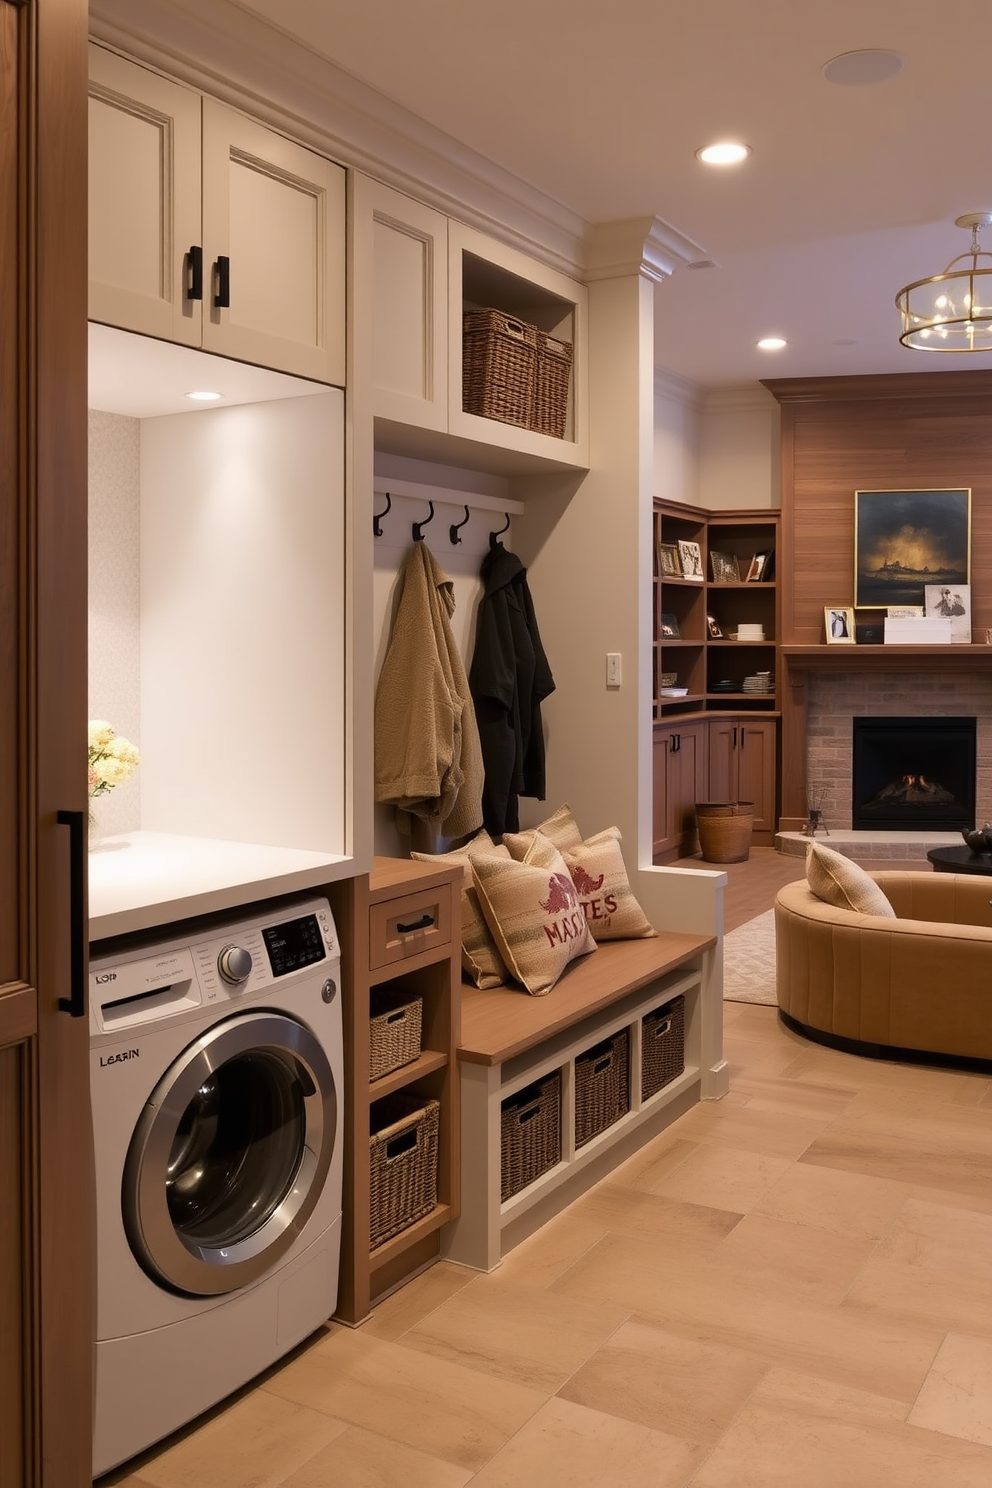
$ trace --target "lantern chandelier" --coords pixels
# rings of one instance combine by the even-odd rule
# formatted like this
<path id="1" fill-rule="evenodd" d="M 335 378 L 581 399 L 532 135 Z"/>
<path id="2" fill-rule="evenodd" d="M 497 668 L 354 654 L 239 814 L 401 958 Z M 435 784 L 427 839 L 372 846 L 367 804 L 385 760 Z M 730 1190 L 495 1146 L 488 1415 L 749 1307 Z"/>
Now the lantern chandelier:
<path id="1" fill-rule="evenodd" d="M 942 273 L 911 283 L 897 294 L 896 303 L 902 318 L 901 344 L 913 349 L 935 352 L 978 352 L 992 350 L 992 267 L 979 267 L 979 259 L 992 259 L 992 254 L 981 249 L 978 239 L 979 229 L 992 223 L 992 212 L 971 212 L 955 218 L 955 226 L 971 229 L 972 241 L 969 251 L 953 259 Z"/>

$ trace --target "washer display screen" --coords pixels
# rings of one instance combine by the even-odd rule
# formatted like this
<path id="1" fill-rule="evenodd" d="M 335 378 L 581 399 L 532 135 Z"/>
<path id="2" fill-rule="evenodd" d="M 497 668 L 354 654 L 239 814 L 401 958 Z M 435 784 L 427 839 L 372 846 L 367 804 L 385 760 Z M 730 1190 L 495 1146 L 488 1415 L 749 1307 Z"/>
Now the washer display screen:
<path id="1" fill-rule="evenodd" d="M 326 953 L 316 915 L 312 914 L 272 927 L 263 929 L 262 933 L 273 976 L 279 977 L 326 958 Z"/>

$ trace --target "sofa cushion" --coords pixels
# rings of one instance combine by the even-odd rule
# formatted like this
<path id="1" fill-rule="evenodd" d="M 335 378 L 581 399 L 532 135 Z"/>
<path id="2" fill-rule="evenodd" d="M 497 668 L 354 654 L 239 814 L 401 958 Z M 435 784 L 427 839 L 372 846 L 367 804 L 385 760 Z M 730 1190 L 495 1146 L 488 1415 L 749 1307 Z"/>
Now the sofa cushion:
<path id="1" fill-rule="evenodd" d="M 806 875 L 810 890 L 817 898 L 834 907 L 880 917 L 895 918 L 895 912 L 885 895 L 867 872 L 851 859 L 814 841 L 807 848 Z"/>
<path id="2" fill-rule="evenodd" d="M 658 933 L 648 921 L 630 886 L 622 852 L 620 831 L 615 825 L 586 840 L 570 846 L 558 846 L 578 893 L 591 934 L 597 942 L 654 937 Z M 504 834 L 503 842 L 514 859 L 521 861 L 533 842 L 535 833 Z"/>

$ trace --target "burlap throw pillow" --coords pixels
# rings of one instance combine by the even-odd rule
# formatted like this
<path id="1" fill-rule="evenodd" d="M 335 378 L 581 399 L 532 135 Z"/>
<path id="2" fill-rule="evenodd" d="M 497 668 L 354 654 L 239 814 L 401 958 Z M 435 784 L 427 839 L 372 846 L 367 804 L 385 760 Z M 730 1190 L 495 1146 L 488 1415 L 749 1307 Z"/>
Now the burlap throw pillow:
<path id="1" fill-rule="evenodd" d="M 461 867 L 463 871 L 461 899 L 461 958 L 463 973 L 474 985 L 483 990 L 489 990 L 507 984 L 509 974 L 482 911 L 472 872 L 473 859 L 482 853 L 505 859 L 509 857 L 507 849 L 495 844 L 484 828 L 466 846 L 448 853 L 435 855 L 412 852 L 411 857 L 419 861 Z"/>
<path id="2" fill-rule="evenodd" d="M 807 848 L 806 875 L 811 892 L 822 901 L 835 907 L 880 917 L 896 917 L 891 904 L 874 880 L 856 863 L 843 855 L 816 842 L 811 842 Z"/>
<path id="3" fill-rule="evenodd" d="M 560 850 L 580 898 L 590 931 L 596 941 L 653 937 L 657 934 L 644 914 L 630 887 L 621 847 L 622 837 L 618 828 L 613 826 L 582 842 Z M 515 860 L 522 861 L 533 841 L 534 831 L 503 835 L 503 843 Z"/>
<path id="4" fill-rule="evenodd" d="M 569 806 L 566 802 L 555 812 L 535 829 L 550 841 L 560 850 L 577 847 L 582 841 L 581 833 Z M 530 839 L 533 832 L 518 835 L 525 835 Z"/>
<path id="5" fill-rule="evenodd" d="M 538 832 L 522 862 L 482 854 L 473 858 L 472 866 L 483 912 L 510 973 L 534 996 L 549 993 L 571 960 L 597 949 L 585 920 L 585 915 L 564 859 L 551 842 Z"/>

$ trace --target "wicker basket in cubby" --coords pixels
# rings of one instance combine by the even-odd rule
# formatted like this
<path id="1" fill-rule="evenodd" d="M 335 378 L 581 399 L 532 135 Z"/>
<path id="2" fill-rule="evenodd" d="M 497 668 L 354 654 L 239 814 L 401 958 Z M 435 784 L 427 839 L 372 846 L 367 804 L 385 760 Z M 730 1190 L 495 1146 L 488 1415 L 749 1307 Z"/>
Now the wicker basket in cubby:
<path id="1" fill-rule="evenodd" d="M 376 1129 L 370 1134 L 370 1249 L 374 1249 L 433 1210 L 437 1205 L 440 1102 L 405 1092 L 398 1092 L 376 1103 L 371 1110 Z"/>
<path id="2" fill-rule="evenodd" d="M 537 366 L 537 329 L 526 323 L 495 308 L 465 312 L 463 319 L 463 407 L 466 412 L 526 428 L 532 428 Z"/>
<path id="3" fill-rule="evenodd" d="M 556 1070 L 502 1101 L 501 1110 L 501 1201 L 505 1201 L 526 1187 L 561 1161 L 561 1072 Z"/>
<path id="4" fill-rule="evenodd" d="M 644 1016 L 642 1023 L 641 1098 L 647 1100 L 684 1071 L 684 1039 L 685 997 L 680 996 Z"/>
<path id="5" fill-rule="evenodd" d="M 538 331 L 533 426 L 538 432 L 560 439 L 565 437 L 573 349 L 571 344 Z"/>
<path id="6" fill-rule="evenodd" d="M 369 1018 L 369 1080 L 374 1081 L 416 1060 L 421 1052 L 422 1012 L 422 998 L 416 997 L 397 1006 L 391 1006 Z"/>
<path id="7" fill-rule="evenodd" d="M 574 1062 L 575 1080 L 575 1145 L 578 1149 L 620 1119 L 629 1109 L 629 1044 L 628 1029 L 623 1029 L 577 1057 Z"/>

